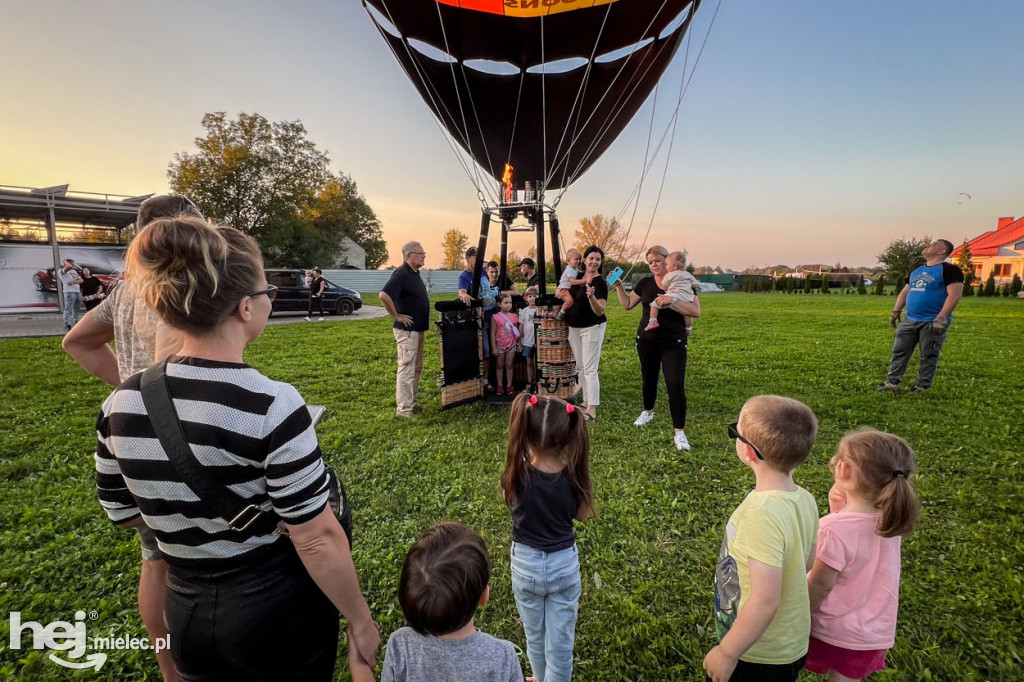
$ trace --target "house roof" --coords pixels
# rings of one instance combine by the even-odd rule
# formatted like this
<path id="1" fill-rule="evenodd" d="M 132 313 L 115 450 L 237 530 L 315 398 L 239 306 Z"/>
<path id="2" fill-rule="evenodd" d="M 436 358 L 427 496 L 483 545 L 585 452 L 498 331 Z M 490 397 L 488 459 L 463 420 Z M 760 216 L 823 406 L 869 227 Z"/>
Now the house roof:
<path id="1" fill-rule="evenodd" d="M 988 231 L 967 242 L 972 256 L 992 256 L 997 255 L 1000 247 L 1024 240 L 1024 217 L 1016 220 L 1001 218 L 999 227 L 995 230 Z M 962 249 L 962 245 L 956 248 L 951 255 L 953 258 L 957 257 Z"/>

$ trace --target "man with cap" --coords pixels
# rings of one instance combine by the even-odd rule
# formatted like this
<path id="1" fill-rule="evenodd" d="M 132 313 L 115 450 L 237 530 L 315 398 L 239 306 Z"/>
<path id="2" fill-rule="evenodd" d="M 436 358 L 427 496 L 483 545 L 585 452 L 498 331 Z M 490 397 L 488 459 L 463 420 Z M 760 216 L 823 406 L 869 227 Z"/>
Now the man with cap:
<path id="1" fill-rule="evenodd" d="M 527 280 L 527 288 L 532 287 L 539 287 L 539 277 L 535 270 L 535 263 L 533 259 L 529 257 L 524 257 L 519 264 L 520 271 Z"/>
<path id="2" fill-rule="evenodd" d="M 485 390 L 491 391 L 495 390 L 489 381 L 490 371 L 490 354 L 489 327 L 491 318 L 497 310 L 497 290 L 493 288 L 486 275 L 481 271 L 480 282 L 480 298 L 482 303 L 484 316 L 483 339 L 483 363 L 484 385 Z M 477 253 L 477 247 L 469 247 L 465 253 L 466 268 L 460 275 L 458 284 L 459 288 L 458 296 L 466 305 L 470 305 L 472 301 L 470 293 L 473 282 L 473 271 L 476 265 Z"/>

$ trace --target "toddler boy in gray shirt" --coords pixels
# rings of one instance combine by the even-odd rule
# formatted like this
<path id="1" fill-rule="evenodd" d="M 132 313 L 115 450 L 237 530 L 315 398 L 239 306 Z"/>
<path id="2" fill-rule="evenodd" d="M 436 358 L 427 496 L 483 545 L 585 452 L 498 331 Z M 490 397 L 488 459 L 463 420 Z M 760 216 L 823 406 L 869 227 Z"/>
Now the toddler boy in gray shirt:
<path id="1" fill-rule="evenodd" d="M 477 606 L 487 603 L 489 596 L 490 561 L 484 541 L 469 526 L 454 522 L 441 522 L 425 532 L 407 554 L 400 579 L 399 600 L 409 626 L 398 630 L 389 637 L 382 673 L 382 682 L 523 682 L 523 676 L 513 644 L 482 632 L 474 626 L 473 619 Z"/>

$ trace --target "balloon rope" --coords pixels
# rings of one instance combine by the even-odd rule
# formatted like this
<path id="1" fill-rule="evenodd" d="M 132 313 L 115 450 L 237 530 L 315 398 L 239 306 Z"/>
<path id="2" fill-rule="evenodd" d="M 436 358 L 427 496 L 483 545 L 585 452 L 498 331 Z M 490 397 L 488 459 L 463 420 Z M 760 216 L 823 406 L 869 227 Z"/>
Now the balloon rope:
<path id="1" fill-rule="evenodd" d="M 407 72 L 411 79 L 414 74 L 423 86 L 430 98 L 432 116 L 436 125 L 469 179 L 474 186 L 483 207 L 487 208 L 487 202 L 483 196 L 478 174 L 476 178 L 459 150 L 453 142 L 455 138 L 443 125 L 437 112 L 443 110 L 450 118 L 454 119 L 450 111 L 438 95 L 433 85 L 422 71 L 418 59 L 413 53 L 405 38 L 399 35 L 401 41 L 411 62 L 415 68 L 415 74 Z M 368 14 L 396 59 L 401 63 L 396 51 L 381 25 L 374 17 L 364 1 Z M 394 21 L 386 2 L 381 1 L 388 16 L 386 17 L 394 26 Z"/>

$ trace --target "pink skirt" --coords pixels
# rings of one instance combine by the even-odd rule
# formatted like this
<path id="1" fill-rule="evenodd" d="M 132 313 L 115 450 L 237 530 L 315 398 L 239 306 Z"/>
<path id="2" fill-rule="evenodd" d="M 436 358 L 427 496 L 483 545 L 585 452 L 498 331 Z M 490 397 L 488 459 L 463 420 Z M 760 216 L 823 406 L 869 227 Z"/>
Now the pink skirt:
<path id="1" fill-rule="evenodd" d="M 863 679 L 875 672 L 885 669 L 885 649 L 864 651 L 847 649 L 830 644 L 811 636 L 809 643 L 809 648 L 805 664 L 805 668 L 816 674 L 826 674 L 833 669 L 842 675 L 854 679 Z"/>

